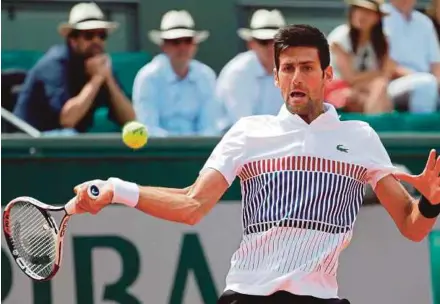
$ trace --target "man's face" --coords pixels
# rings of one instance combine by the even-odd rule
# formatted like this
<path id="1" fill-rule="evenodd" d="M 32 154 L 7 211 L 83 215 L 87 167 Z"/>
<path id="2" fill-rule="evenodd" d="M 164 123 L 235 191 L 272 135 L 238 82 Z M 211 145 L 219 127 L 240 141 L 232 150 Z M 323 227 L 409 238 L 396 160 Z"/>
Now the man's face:
<path id="1" fill-rule="evenodd" d="M 318 49 L 311 47 L 290 47 L 281 52 L 279 59 L 279 70 L 274 69 L 275 82 L 276 86 L 280 88 L 283 98 L 289 111 L 299 115 L 308 115 L 317 106 L 323 102 L 324 93 L 324 89 L 328 82 L 330 82 L 333 76 L 333 72 L 331 66 L 327 67 L 324 72 L 321 68 L 320 60 L 318 54 Z"/>
<path id="2" fill-rule="evenodd" d="M 194 56 L 197 49 L 197 46 L 192 37 L 184 37 L 176 39 L 168 40 L 164 40 L 162 47 L 163 50 L 168 56 L 173 65 L 187 65 Z"/>
<path id="3" fill-rule="evenodd" d="M 95 29 L 93 30 L 89 30 L 79 31 L 78 35 L 70 39 L 73 50 L 78 54 L 82 55 L 87 58 L 103 53 L 105 48 L 105 41 L 107 38 L 107 31 L 104 29 Z"/>
<path id="4" fill-rule="evenodd" d="M 414 9 L 417 2 L 417 0 L 394 0 L 394 3 L 398 5 L 397 6 L 406 11 L 412 11 Z"/>
<path id="5" fill-rule="evenodd" d="M 380 20 L 380 15 L 376 12 L 375 11 L 360 7 L 353 6 L 351 10 L 350 18 L 350 22 L 353 27 L 359 30 L 366 30 L 370 31 Z"/>
<path id="6" fill-rule="evenodd" d="M 270 67 L 270 70 L 272 70 L 274 65 L 273 63 L 274 53 L 273 47 L 274 43 L 274 40 L 264 40 L 254 39 L 249 42 L 249 48 L 253 50 L 262 64 L 267 67 Z"/>

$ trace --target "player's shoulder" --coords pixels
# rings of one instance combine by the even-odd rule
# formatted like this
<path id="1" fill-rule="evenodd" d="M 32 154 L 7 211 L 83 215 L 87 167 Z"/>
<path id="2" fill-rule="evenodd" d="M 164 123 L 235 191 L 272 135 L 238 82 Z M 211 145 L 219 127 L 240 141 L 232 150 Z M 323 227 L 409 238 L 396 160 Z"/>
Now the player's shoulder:
<path id="1" fill-rule="evenodd" d="M 272 134 L 278 129 L 280 128 L 279 121 L 275 115 L 253 115 L 240 118 L 234 125 L 235 130 L 240 131 L 243 135 L 252 137 L 256 135 L 261 136 Z"/>
<path id="2" fill-rule="evenodd" d="M 340 123 L 340 128 L 339 128 L 342 132 L 347 133 L 350 135 L 348 136 L 353 136 L 359 139 L 362 139 L 367 140 L 376 134 L 376 132 L 371 125 L 367 122 L 359 120 L 341 120 Z"/>

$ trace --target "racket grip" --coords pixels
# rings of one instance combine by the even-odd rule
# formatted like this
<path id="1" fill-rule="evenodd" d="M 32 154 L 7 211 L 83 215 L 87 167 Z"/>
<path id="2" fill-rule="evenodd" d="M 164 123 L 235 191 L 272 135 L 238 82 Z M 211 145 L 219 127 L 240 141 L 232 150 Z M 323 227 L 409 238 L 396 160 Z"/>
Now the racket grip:
<path id="1" fill-rule="evenodd" d="M 77 213 L 76 202 L 76 197 L 73 197 L 64 207 L 68 215 L 72 215 Z"/>
<path id="2" fill-rule="evenodd" d="M 91 199 L 95 199 L 99 196 L 100 192 L 99 187 L 95 184 L 90 184 L 87 189 L 87 193 L 88 195 Z"/>
<path id="3" fill-rule="evenodd" d="M 67 213 L 67 214 L 71 215 L 81 213 L 85 212 L 84 211 L 78 210 L 76 205 L 77 201 L 76 200 L 76 196 L 70 200 L 64 207 Z M 87 193 L 90 198 L 92 199 L 96 199 L 99 195 L 100 191 L 99 192 L 99 187 L 95 184 L 90 184 L 87 189 Z"/>

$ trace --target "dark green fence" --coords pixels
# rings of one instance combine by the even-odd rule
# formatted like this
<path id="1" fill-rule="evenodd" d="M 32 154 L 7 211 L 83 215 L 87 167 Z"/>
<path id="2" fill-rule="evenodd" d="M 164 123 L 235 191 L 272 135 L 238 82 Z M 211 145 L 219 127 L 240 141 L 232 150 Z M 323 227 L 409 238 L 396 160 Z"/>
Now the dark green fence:
<path id="1" fill-rule="evenodd" d="M 219 138 L 176 138 L 166 139 L 152 138 L 145 148 L 135 151 L 124 146 L 118 134 L 106 135 L 86 135 L 75 138 L 54 138 L 32 139 L 25 137 L 2 137 L 2 204 L 6 204 L 12 198 L 23 195 L 32 196 L 48 203 L 62 203 L 69 199 L 73 194 L 72 190 L 75 185 L 84 181 L 97 178 L 106 179 L 112 175 L 146 185 L 156 185 L 174 187 L 185 187 L 192 183 L 217 142 Z M 412 172 L 419 173 L 423 168 L 430 148 L 436 148 L 440 150 L 440 133 L 382 133 L 381 138 L 394 163 L 405 164 Z M 225 200 L 236 200 L 240 198 L 240 190 L 237 180 L 224 196 Z"/>

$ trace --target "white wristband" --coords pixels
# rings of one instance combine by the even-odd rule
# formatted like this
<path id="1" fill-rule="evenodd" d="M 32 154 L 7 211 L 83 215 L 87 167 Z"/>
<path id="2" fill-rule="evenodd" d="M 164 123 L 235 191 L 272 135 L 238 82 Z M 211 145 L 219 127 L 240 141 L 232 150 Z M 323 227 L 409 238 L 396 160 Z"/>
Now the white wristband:
<path id="1" fill-rule="evenodd" d="M 112 177 L 107 180 L 113 185 L 113 193 L 114 191 L 112 203 L 117 203 L 126 205 L 130 207 L 134 207 L 138 204 L 139 196 L 139 186 L 134 183 L 121 180 L 122 179 Z"/>

